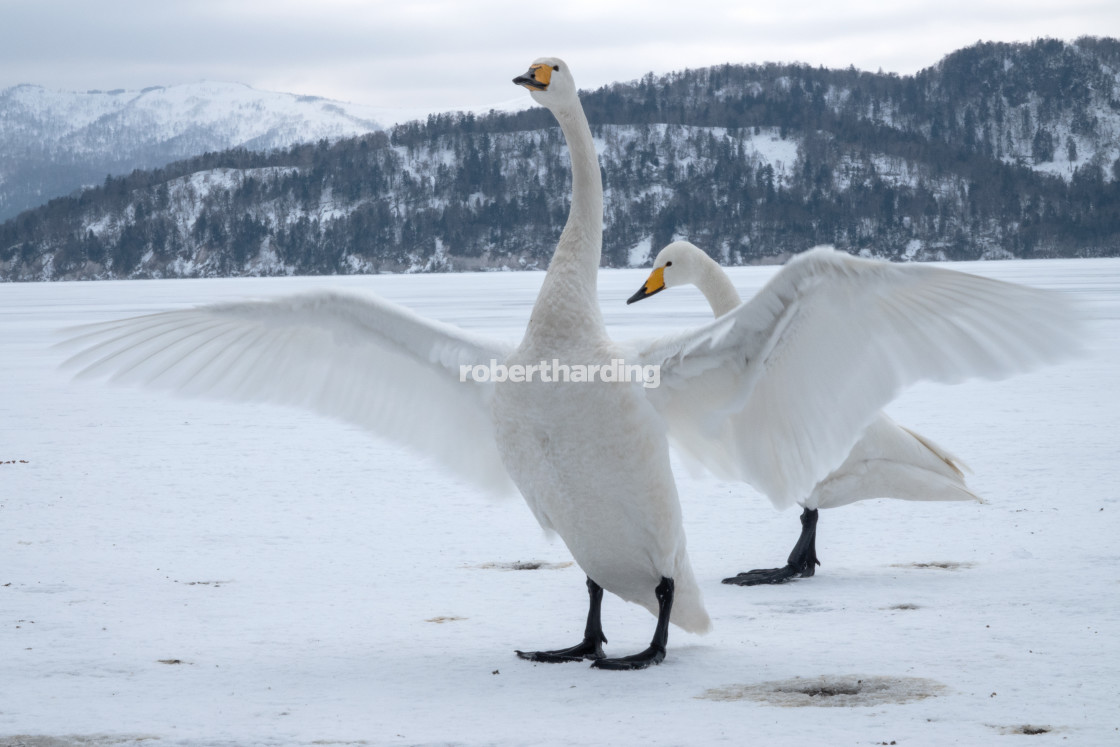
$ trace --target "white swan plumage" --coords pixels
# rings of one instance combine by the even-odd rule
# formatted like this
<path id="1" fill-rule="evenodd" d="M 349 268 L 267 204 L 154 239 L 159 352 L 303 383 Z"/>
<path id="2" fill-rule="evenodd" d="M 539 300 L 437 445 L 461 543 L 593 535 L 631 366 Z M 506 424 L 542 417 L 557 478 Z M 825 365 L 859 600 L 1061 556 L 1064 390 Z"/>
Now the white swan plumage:
<path id="1" fill-rule="evenodd" d="M 866 428 L 903 388 L 920 380 L 955 384 L 972 377 L 998 379 L 1068 358 L 1080 350 L 1081 317 L 1076 307 L 1061 293 L 1018 285 L 924 264 L 896 264 L 854 257 L 829 247 L 817 247 L 791 258 L 754 297 L 706 325 L 636 345 L 638 359 L 645 365 L 661 364 L 661 387 L 650 390 L 650 398 L 665 417 L 672 437 L 687 453 L 723 479 L 747 481 L 769 497 L 779 509 L 794 504 L 843 463 Z"/>
<path id="2" fill-rule="evenodd" d="M 809 494 L 796 500 L 803 510 L 801 518 L 802 532 L 784 568 L 755 570 L 725 579 L 725 583 L 744 585 L 781 583 L 795 577 L 813 576 L 818 562 L 815 546 L 817 511 L 823 508 L 832 508 L 871 498 L 892 498 L 915 501 L 981 501 L 965 484 L 963 462 L 927 438 L 900 425 L 883 412 L 879 412 L 859 438 L 842 464 L 817 483 Z M 730 278 L 720 265 L 700 248 L 687 241 L 676 241 L 663 248 L 654 259 L 651 276 L 627 302 L 632 303 L 651 296 L 664 289 L 692 284 L 703 294 L 716 318 L 726 315 L 739 306 L 742 301 Z M 755 438 L 765 436 L 756 432 Z"/>
<path id="3" fill-rule="evenodd" d="M 590 130 L 566 62 L 543 57 L 515 81 L 555 114 L 570 148 L 573 176 L 572 206 L 521 344 L 515 347 L 430 321 L 385 300 L 360 295 L 323 292 L 276 300 L 221 304 L 94 325 L 79 330 L 68 344 L 82 349 L 69 363 L 92 375 L 197 394 L 292 404 L 358 423 L 379 434 L 405 442 L 487 487 L 516 484 L 542 526 L 559 534 L 588 578 L 591 606 L 584 643 L 571 649 L 525 654 L 538 662 L 594 658 L 596 666 L 637 669 L 662 660 L 669 621 L 691 632 L 706 632 L 711 626 L 689 560 L 664 426 L 640 385 L 600 381 L 559 383 L 461 380 L 462 366 L 487 366 L 495 359 L 508 367 L 560 360 L 564 365 L 603 365 L 625 355 L 607 336 L 597 300 L 603 209 L 599 166 Z M 636 657 L 603 659 L 599 607 L 603 589 L 650 609 L 660 619 L 651 648 Z"/>
<path id="4" fill-rule="evenodd" d="M 494 400 L 495 419 L 506 465 L 541 525 L 557 531 L 580 566 L 596 584 L 659 615 L 658 632 L 649 650 L 629 661 L 641 667 L 664 655 L 663 618 L 670 612 L 669 620 L 686 630 L 705 633 L 711 626 L 689 559 L 664 426 L 640 385 L 601 381 L 536 382 L 497 384 Z M 567 64 L 557 58 L 541 58 L 515 82 L 529 88 L 534 99 L 552 111 L 566 138 L 571 158 L 573 186 L 570 212 L 535 304 L 523 341 L 509 359 L 509 365 L 531 366 L 555 360 L 572 365 L 601 366 L 625 358 L 625 350 L 608 337 L 596 292 L 602 241 L 603 196 L 599 164 L 592 135 Z M 601 629 L 579 645 L 592 649 Z M 537 652 L 528 658 L 549 659 L 555 652 Z M 591 618 L 598 615 L 593 588 Z"/>
<path id="5" fill-rule="evenodd" d="M 73 361 L 88 373 L 194 393 L 283 402 L 358 422 L 377 433 L 400 439 L 485 485 L 506 484 L 511 477 L 542 526 L 557 531 L 588 578 L 590 604 L 583 642 L 569 649 L 522 654 L 537 661 L 596 660 L 593 665 L 631 670 L 662 661 L 670 621 L 687 630 L 704 633 L 711 624 L 689 561 L 675 484 L 669 464 L 667 428 L 686 444 L 714 445 L 713 464 L 737 472 L 770 475 L 780 501 L 807 491 L 842 460 L 876 411 L 901 387 L 920 378 L 955 381 L 970 375 L 1003 376 L 1066 353 L 1066 336 L 1047 311 L 1062 304 L 1036 291 L 998 286 L 949 271 L 913 273 L 871 263 L 852 264 L 820 250 L 794 259 L 757 298 L 707 326 L 644 343 L 617 345 L 606 334 L 596 293 L 602 234 L 602 184 L 592 136 L 567 64 L 556 58 L 541 58 L 515 80 L 554 114 L 569 144 L 574 180 L 570 212 L 520 346 L 510 346 L 427 320 L 386 301 L 359 295 L 320 293 L 270 301 L 231 303 L 95 325 L 79 332 L 72 343 L 83 349 Z M 460 381 L 461 366 L 488 366 L 493 358 L 508 366 L 549 362 L 589 366 L 618 360 L 661 366 L 661 387 L 647 390 L 640 383 Z M 599 609 L 603 589 L 648 608 L 659 618 L 651 646 L 637 656 L 605 659 Z M 870 326 L 853 362 L 832 337 L 850 336 L 841 320 L 809 323 L 821 307 L 850 311 L 851 297 L 870 293 L 900 321 Z M 824 375 L 805 368 L 824 359 L 848 390 L 844 405 L 821 419 L 814 410 L 832 401 Z M 760 444 L 735 425 L 743 412 L 772 436 Z M 921 350 L 924 344 L 939 344 L 955 354 L 939 357 Z M 784 396 L 791 389 L 809 393 L 792 407 Z M 780 466 L 759 471 L 759 460 L 779 460 Z M 995 289 L 993 301 L 972 297 Z M 773 335 L 775 327 L 799 334 Z"/>

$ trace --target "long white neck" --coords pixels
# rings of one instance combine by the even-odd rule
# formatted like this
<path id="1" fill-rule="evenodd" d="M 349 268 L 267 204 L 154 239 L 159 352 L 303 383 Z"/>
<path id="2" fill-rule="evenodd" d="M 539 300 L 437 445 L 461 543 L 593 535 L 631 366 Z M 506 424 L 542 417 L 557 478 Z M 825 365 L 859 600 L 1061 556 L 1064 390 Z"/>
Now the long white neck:
<path id="1" fill-rule="evenodd" d="M 574 106 L 554 112 L 564 134 L 569 149 L 572 169 L 572 199 L 569 216 L 560 238 L 534 309 L 527 335 L 576 336 L 589 329 L 600 330 L 604 329 L 597 294 L 597 280 L 602 248 L 603 196 L 600 169 L 590 129 L 582 107 L 578 103 Z"/>
<path id="2" fill-rule="evenodd" d="M 740 305 L 741 299 L 738 293 L 727 274 L 720 265 L 707 255 L 703 253 L 699 266 L 699 272 L 694 284 L 703 294 L 709 303 L 715 316 L 720 317 Z"/>

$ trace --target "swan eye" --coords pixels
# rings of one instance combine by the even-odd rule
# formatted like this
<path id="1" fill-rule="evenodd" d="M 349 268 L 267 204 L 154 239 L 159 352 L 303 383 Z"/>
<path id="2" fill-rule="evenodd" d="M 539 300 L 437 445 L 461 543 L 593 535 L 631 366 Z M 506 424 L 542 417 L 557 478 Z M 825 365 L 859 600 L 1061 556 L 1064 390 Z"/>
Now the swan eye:
<path id="1" fill-rule="evenodd" d="M 558 65 L 554 65 L 553 68 L 554 71 L 560 71 L 560 66 Z"/>
<path id="2" fill-rule="evenodd" d="M 667 267 L 672 266 L 672 261 L 668 261 L 665 266 Z"/>

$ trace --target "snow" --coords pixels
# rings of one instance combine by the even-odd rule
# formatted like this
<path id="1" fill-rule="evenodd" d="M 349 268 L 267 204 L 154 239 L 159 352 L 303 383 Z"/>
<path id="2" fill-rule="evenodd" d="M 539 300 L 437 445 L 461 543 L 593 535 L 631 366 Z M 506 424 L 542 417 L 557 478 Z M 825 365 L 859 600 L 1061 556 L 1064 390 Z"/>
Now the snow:
<path id="1" fill-rule="evenodd" d="M 447 322 L 511 338 L 519 337 L 544 274 L 539 272 L 441 275 L 9 284 L 0 293 L 0 727 L 0 744 L 312 745 L 331 744 L 597 745 L 602 744 L 988 744 L 1000 736 L 1048 729 L 1040 744 L 1115 745 L 1120 736 L 1118 491 L 1120 427 L 1120 260 L 995 261 L 961 266 L 971 272 L 1068 291 L 1084 302 L 1091 335 L 1082 359 L 1003 382 L 915 387 L 888 408 L 892 416 L 961 456 L 971 467 L 970 485 L 987 504 L 869 501 L 820 515 L 818 576 L 783 586 L 747 589 L 719 584 L 727 574 L 784 561 L 800 528 L 795 512 L 779 513 L 745 487 L 677 471 L 692 559 L 716 627 L 706 638 L 671 629 L 666 663 L 641 673 L 600 672 L 582 664 L 536 665 L 516 659 L 514 648 L 569 646 L 581 637 L 586 609 L 584 578 L 560 542 L 545 538 L 521 500 L 494 501 L 452 480 L 432 464 L 354 429 L 293 410 L 171 398 L 151 392 L 73 381 L 57 371 L 60 354 L 49 346 L 58 327 L 201 303 L 327 286 L 368 289 Z M 681 288 L 628 308 L 624 303 L 647 271 L 603 271 L 599 288 L 606 318 L 618 337 L 651 335 L 700 323 L 710 314 L 697 291 Z M 609 654 L 627 654 L 646 647 L 655 621 L 646 611 L 607 595 L 603 611 Z M 775 268 L 732 268 L 739 291 L 750 295 Z"/>
<path id="2" fill-rule="evenodd" d="M 38 131 L 40 137 L 57 137 L 89 125 L 104 116 L 111 115 L 127 104 L 139 92 L 102 92 L 98 91 L 78 92 L 54 91 L 38 86 L 24 84 L 0 91 L 0 98 L 5 98 L 33 119 Z M 8 117 L 0 120 L 0 134 L 20 125 Z"/>
<path id="3" fill-rule="evenodd" d="M 794 167 L 798 158 L 799 148 L 797 140 L 782 138 L 776 128 L 766 128 L 748 138 L 745 144 L 765 162 L 774 166 L 776 172 L 788 180 L 790 173 Z"/>
<path id="4" fill-rule="evenodd" d="M 28 85 L 0 90 L 0 98 L 8 99 L 18 111 L 35 120 L 38 138 L 55 147 L 66 147 L 80 153 L 99 151 L 120 132 L 140 128 L 144 142 L 155 142 L 183 136 L 187 129 L 213 129 L 224 148 L 247 144 L 278 148 L 296 142 L 359 136 L 383 127 L 379 118 L 386 110 L 314 97 L 263 91 L 238 83 L 202 81 L 166 87 L 156 86 L 138 91 L 88 92 L 57 91 Z M 0 119 L 0 135 L 15 136 L 11 133 Z"/>
<path id="5" fill-rule="evenodd" d="M 630 249 L 628 253 L 628 267 L 639 267 L 644 265 L 653 259 L 652 250 L 652 239 L 648 237 L 641 240 Z"/>

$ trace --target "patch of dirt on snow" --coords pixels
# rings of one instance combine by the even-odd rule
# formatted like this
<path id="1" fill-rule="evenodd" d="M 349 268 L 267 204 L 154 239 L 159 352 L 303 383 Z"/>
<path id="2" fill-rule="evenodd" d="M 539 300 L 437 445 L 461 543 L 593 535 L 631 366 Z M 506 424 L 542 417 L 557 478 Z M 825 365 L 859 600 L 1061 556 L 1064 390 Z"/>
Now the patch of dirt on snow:
<path id="1" fill-rule="evenodd" d="M 939 695 L 945 689 L 944 685 L 930 679 L 909 677 L 888 677 L 855 675 L 841 676 L 825 675 L 812 678 L 798 678 L 747 685 L 732 685 L 708 690 L 699 698 L 720 701 L 752 700 L 783 707 L 850 707 L 905 703 Z"/>
<path id="2" fill-rule="evenodd" d="M 1000 733 L 1008 735 L 1038 735 L 1051 733 L 1057 730 L 1048 725 L 1028 725 L 1002 726 L 991 725 L 992 727 L 1000 731 Z"/>
<path id="3" fill-rule="evenodd" d="M 467 618 L 463 617 L 453 616 L 440 616 L 424 620 L 427 622 L 439 624 L 456 621 L 466 620 Z"/>
<path id="4" fill-rule="evenodd" d="M 490 562 L 470 567 L 478 569 L 514 570 L 518 571 L 529 570 L 556 570 L 571 567 L 573 562 L 550 563 L 543 561 L 517 561 L 513 562 Z"/>
<path id="5" fill-rule="evenodd" d="M 975 563 L 969 562 L 939 561 L 934 562 L 921 562 L 897 564 L 892 564 L 892 567 L 926 569 L 957 570 L 975 567 Z"/>
<path id="6" fill-rule="evenodd" d="M 893 610 L 915 610 L 920 609 L 920 606 L 915 604 L 909 603 L 902 603 L 900 604 L 892 605 L 882 609 Z"/>

